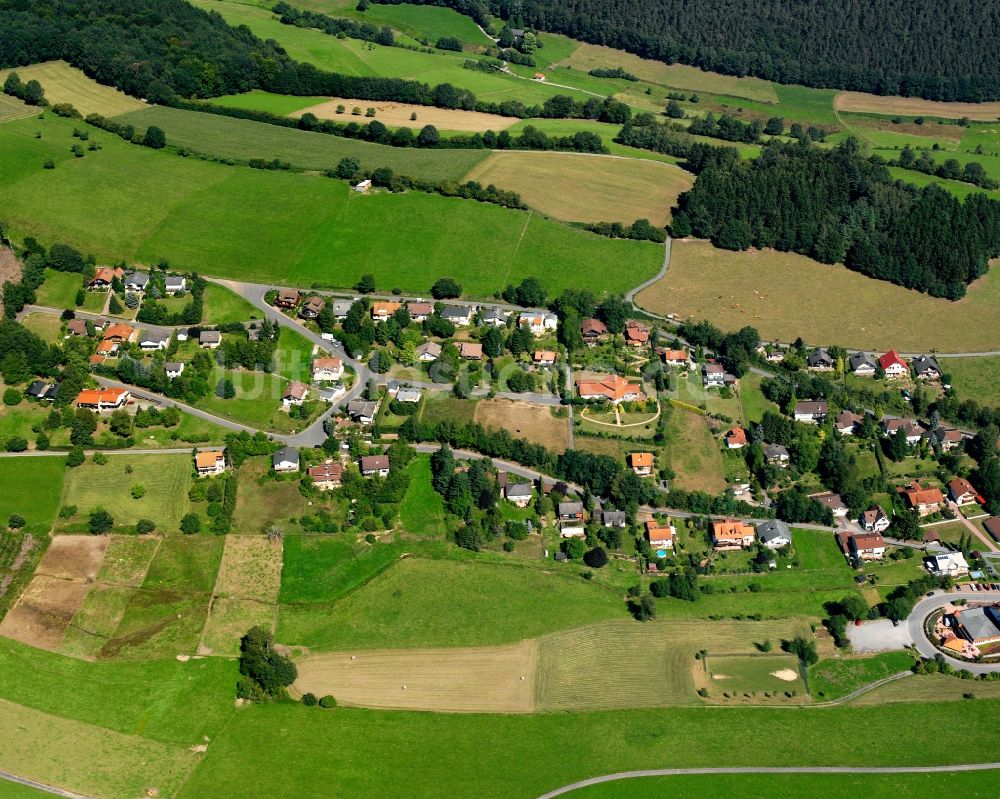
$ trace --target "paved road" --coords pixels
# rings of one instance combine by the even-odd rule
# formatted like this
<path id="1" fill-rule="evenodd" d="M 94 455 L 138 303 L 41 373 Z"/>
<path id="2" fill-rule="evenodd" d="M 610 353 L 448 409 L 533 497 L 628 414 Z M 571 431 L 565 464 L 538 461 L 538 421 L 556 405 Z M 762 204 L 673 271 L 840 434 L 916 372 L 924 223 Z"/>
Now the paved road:
<path id="1" fill-rule="evenodd" d="M 148 331 L 169 335 L 179 329 L 187 329 L 193 325 L 164 326 L 140 323 L 123 317 L 83 311 L 79 309 L 73 309 L 76 318 L 94 320 L 98 318 L 103 318 L 128 325 L 139 330 Z M 57 316 L 61 316 L 63 310 L 47 306 L 33 305 L 26 305 L 16 318 L 20 320 L 30 313 L 36 313 Z"/>
<path id="2" fill-rule="evenodd" d="M 942 654 L 924 634 L 924 621 L 933 612 L 949 602 L 958 599 L 980 602 L 1000 602 L 1000 591 L 974 592 L 966 590 L 962 592 L 949 592 L 935 591 L 933 597 L 926 597 L 917 602 L 907 621 L 912 639 L 918 652 L 925 657 L 934 657 L 940 654 L 956 669 L 967 669 L 975 674 L 1000 672 L 1000 662 L 989 665 L 970 663 Z"/>
<path id="3" fill-rule="evenodd" d="M 4 771 L 0 771 L 0 779 L 32 788 L 43 792 L 62 797 L 65 799 L 88 799 L 85 796 L 63 789 L 18 776 L 9 772 Z"/>
<path id="4" fill-rule="evenodd" d="M 538 799 L 551 799 L 588 786 L 634 778 L 673 776 L 737 774 L 897 774 L 922 773 L 939 773 L 1000 770 L 1000 762 L 986 763 L 927 766 L 872 767 L 868 766 L 788 767 L 722 767 L 653 769 L 629 771 L 589 778 L 563 786 L 540 796 Z"/>
<path id="5" fill-rule="evenodd" d="M 670 262 L 672 243 L 672 239 L 668 236 L 665 243 L 665 248 L 663 264 L 659 273 L 626 293 L 624 299 L 636 309 L 653 317 L 666 320 L 668 318 L 650 312 L 637 306 L 634 301 L 635 296 L 642 291 L 665 277 Z"/>

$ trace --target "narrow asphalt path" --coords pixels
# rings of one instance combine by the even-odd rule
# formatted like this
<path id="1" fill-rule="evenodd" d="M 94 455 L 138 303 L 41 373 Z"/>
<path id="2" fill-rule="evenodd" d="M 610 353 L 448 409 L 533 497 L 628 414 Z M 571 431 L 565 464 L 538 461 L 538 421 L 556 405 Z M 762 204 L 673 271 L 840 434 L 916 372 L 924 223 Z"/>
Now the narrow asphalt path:
<path id="1" fill-rule="evenodd" d="M 930 766 L 898 766 L 878 767 L 862 766 L 742 767 L 668 768 L 629 771 L 589 778 L 566 785 L 542 795 L 537 799 L 552 799 L 589 786 L 628 779 L 648 777 L 738 774 L 846 774 L 900 774 L 943 773 L 1000 770 L 1000 762 Z"/>
<path id="2" fill-rule="evenodd" d="M 21 777 L 6 771 L 0 771 L 0 779 L 32 788 L 43 792 L 62 797 L 65 799 L 88 799 L 83 795 L 79 794 L 53 786 L 52 786 L 29 779 Z"/>
<path id="3" fill-rule="evenodd" d="M 628 291 L 625 295 L 624 299 L 635 309 L 650 316 L 661 319 L 667 318 L 647 311 L 639 307 L 634 301 L 637 294 L 664 278 L 669 267 L 672 244 L 672 238 L 668 236 L 665 243 L 663 264 L 658 274 L 646 281 Z"/>

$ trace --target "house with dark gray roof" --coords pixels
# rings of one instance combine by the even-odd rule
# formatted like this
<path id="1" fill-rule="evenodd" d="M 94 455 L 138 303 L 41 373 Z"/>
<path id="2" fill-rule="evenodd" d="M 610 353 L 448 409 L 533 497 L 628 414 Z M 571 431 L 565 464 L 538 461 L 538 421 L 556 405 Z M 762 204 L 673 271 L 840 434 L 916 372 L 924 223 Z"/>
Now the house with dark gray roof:
<path id="1" fill-rule="evenodd" d="M 792 535 L 790 527 L 783 521 L 776 519 L 770 519 L 757 525 L 756 531 L 758 540 L 766 547 L 773 550 L 779 549 L 786 546 L 790 546 L 792 541 Z"/>
<path id="2" fill-rule="evenodd" d="M 300 455 L 299 450 L 291 447 L 283 447 L 272 454 L 272 468 L 277 472 L 295 472 L 299 471 L 300 465 Z"/>
<path id="3" fill-rule="evenodd" d="M 853 353 L 849 358 L 849 367 L 854 375 L 871 377 L 875 375 L 876 369 L 876 361 L 873 355 L 865 352 Z"/>

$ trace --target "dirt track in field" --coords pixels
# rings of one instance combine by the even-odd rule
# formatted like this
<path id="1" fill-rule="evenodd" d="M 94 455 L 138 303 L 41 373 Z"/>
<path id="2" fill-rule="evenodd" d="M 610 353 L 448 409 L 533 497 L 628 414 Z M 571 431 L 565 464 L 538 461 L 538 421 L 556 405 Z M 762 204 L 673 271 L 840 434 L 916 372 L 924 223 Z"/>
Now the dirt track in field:
<path id="1" fill-rule="evenodd" d="M 537 660 L 537 643 L 533 639 L 506 647 L 359 651 L 330 653 L 309 656 L 298 662 L 298 678 L 293 687 L 297 693 L 332 694 L 340 704 L 376 708 L 458 712 L 528 713 L 534 709 L 534 685 Z"/>

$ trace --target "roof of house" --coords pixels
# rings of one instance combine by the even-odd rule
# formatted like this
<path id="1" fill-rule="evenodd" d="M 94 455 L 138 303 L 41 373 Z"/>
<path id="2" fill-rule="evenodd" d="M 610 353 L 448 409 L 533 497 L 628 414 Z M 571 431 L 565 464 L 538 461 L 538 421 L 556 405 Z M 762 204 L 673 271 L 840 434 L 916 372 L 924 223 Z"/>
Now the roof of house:
<path id="1" fill-rule="evenodd" d="M 287 386 L 283 395 L 284 398 L 299 399 L 304 399 L 308 392 L 308 386 L 301 382 L 297 381 L 292 381 Z"/>
<path id="2" fill-rule="evenodd" d="M 533 355 L 533 360 L 536 362 L 546 362 L 550 361 L 554 362 L 557 357 L 555 351 L 541 350 L 536 350 Z"/>
<path id="3" fill-rule="evenodd" d="M 914 359 L 912 363 L 915 371 L 918 375 L 925 373 L 929 371 L 941 372 L 939 364 L 933 357 L 921 355 Z"/>
<path id="4" fill-rule="evenodd" d="M 129 339 L 134 334 L 134 329 L 129 325 L 121 323 L 115 323 L 106 328 L 103 332 L 103 338 L 107 339 L 118 338 L 125 340 Z"/>
<path id="5" fill-rule="evenodd" d="M 822 494 L 814 495 L 813 499 L 832 510 L 839 510 L 847 508 L 840 495 L 832 492 Z"/>
<path id="6" fill-rule="evenodd" d="M 400 388 L 396 395 L 396 401 L 404 403 L 412 403 L 419 402 L 422 396 L 421 390 L 417 388 Z"/>
<path id="7" fill-rule="evenodd" d="M 654 455 L 650 452 L 634 452 L 627 455 L 629 463 L 632 468 L 651 468 L 654 464 Z"/>
<path id="8" fill-rule="evenodd" d="M 780 538 L 791 541 L 792 536 L 790 526 L 783 521 L 776 519 L 771 519 L 758 524 L 756 528 L 757 536 L 764 542 L 769 542 Z"/>
<path id="9" fill-rule="evenodd" d="M 810 353 L 807 357 L 807 364 L 810 366 L 833 365 L 833 359 L 825 348 L 817 348 Z"/>
<path id="10" fill-rule="evenodd" d="M 211 330 L 209 331 L 201 331 L 199 338 L 199 343 L 214 343 L 221 342 L 221 331 Z"/>
<path id="11" fill-rule="evenodd" d="M 601 512 L 601 521 L 605 524 L 611 524 L 624 523 L 627 519 L 627 515 L 625 511 L 616 511 L 608 510 Z"/>
<path id="12" fill-rule="evenodd" d="M 797 402 L 794 409 L 794 414 L 823 415 L 829 413 L 829 403 L 824 400 L 815 401 L 811 400 Z"/>
<path id="13" fill-rule="evenodd" d="M 165 333 L 149 330 L 145 330 L 140 333 L 139 338 L 140 345 L 146 343 L 153 343 L 157 344 L 169 342 L 171 336 L 169 333 Z"/>
<path id="14" fill-rule="evenodd" d="M 431 340 L 420 345 L 416 349 L 416 354 L 418 355 L 429 354 L 435 357 L 440 356 L 442 349 L 441 345 Z"/>
<path id="15" fill-rule="evenodd" d="M 648 328 L 640 323 L 631 321 L 626 324 L 625 333 L 626 340 L 642 343 L 648 341 L 650 336 L 650 332 Z"/>
<path id="16" fill-rule="evenodd" d="M 353 304 L 353 301 L 348 299 L 337 299 L 332 302 L 331 309 L 332 313 L 336 316 L 346 315 Z"/>
<path id="17" fill-rule="evenodd" d="M 381 301 L 373 303 L 371 312 L 373 316 L 390 316 L 402 307 L 402 304 L 397 302 Z"/>
<path id="18" fill-rule="evenodd" d="M 110 355 L 116 352 L 120 345 L 116 342 L 108 340 L 103 340 L 97 345 L 96 352 L 100 354 Z"/>
<path id="19" fill-rule="evenodd" d="M 851 369 L 855 371 L 862 367 L 870 367 L 872 370 L 877 365 L 873 355 L 863 352 L 853 353 L 849 358 L 849 364 Z"/>
<path id="20" fill-rule="evenodd" d="M 141 287 L 145 287 L 149 283 L 150 277 L 148 274 L 140 272 L 133 272 L 129 274 L 125 280 L 126 285 L 133 285 Z"/>
<path id="21" fill-rule="evenodd" d="M 660 540 L 665 541 L 673 539 L 673 531 L 669 524 L 663 525 L 654 519 L 645 522 L 645 531 L 650 542 Z"/>
<path id="22" fill-rule="evenodd" d="M 308 467 L 307 474 L 315 480 L 320 482 L 329 481 L 338 481 L 342 478 L 343 466 L 339 463 L 335 462 L 331 462 Z"/>
<path id="23" fill-rule="evenodd" d="M 28 387 L 26 391 L 27 394 L 34 397 L 42 397 L 46 392 L 49 385 L 45 381 L 39 380 L 34 380 Z"/>
<path id="24" fill-rule="evenodd" d="M 320 311 L 324 308 L 326 302 L 325 298 L 318 296 L 313 296 L 308 298 L 303 307 L 306 309 L 312 310 L 318 313 Z"/>
<path id="25" fill-rule="evenodd" d="M 996 539 L 1000 540 L 1000 517 L 993 516 L 983 522 L 983 527 Z"/>
<path id="26" fill-rule="evenodd" d="M 291 301 L 298 302 L 300 295 L 300 291 L 293 289 L 281 289 L 278 294 L 278 298 L 283 301 Z"/>
<path id="27" fill-rule="evenodd" d="M 852 427 L 863 420 L 862 416 L 847 410 L 843 410 L 836 416 L 836 426 L 840 428 Z"/>
<path id="28" fill-rule="evenodd" d="M 196 465 L 198 469 L 207 468 L 214 468 L 217 464 L 219 460 L 224 460 L 224 451 L 201 451 L 196 453 L 195 458 Z"/>
<path id="29" fill-rule="evenodd" d="M 581 324 L 581 333 L 584 335 L 604 335 L 608 333 L 608 330 L 606 326 L 601 320 L 594 318 L 587 318 Z"/>
<path id="30" fill-rule="evenodd" d="M 969 481 L 961 477 L 955 477 L 948 483 L 948 489 L 953 496 L 958 497 L 970 492 L 975 495 L 978 494 Z"/>
<path id="31" fill-rule="evenodd" d="M 434 310 L 434 306 L 433 303 L 427 302 L 412 302 L 407 304 L 407 309 L 411 316 L 422 315 L 426 316 L 432 314 Z"/>
<path id="32" fill-rule="evenodd" d="M 747 443 L 746 431 L 741 427 L 734 427 L 726 433 L 726 442 L 731 445 L 735 444 L 744 445 Z"/>
<path id="33" fill-rule="evenodd" d="M 460 356 L 464 358 L 482 358 L 483 354 L 482 344 L 478 342 L 462 342 L 459 349 Z"/>
<path id="34" fill-rule="evenodd" d="M 885 548 L 884 538 L 880 534 L 874 533 L 851 535 L 850 540 L 852 548 L 856 551 Z"/>
<path id="35" fill-rule="evenodd" d="M 333 371 L 339 371 L 343 365 L 342 360 L 338 357 L 332 356 L 334 357 L 324 357 L 313 359 L 313 372 L 326 370 Z"/>
<path id="36" fill-rule="evenodd" d="M 575 515 L 582 514 L 584 509 L 582 501 L 565 501 L 558 504 L 558 513 L 560 516 L 567 515 Z"/>
<path id="37" fill-rule="evenodd" d="M 899 491 L 905 496 L 912 506 L 935 504 L 939 504 L 944 501 L 944 497 L 939 488 L 923 488 L 920 482 L 915 481 Z"/>
<path id="38" fill-rule="evenodd" d="M 299 450 L 291 447 L 283 447 L 272 454 L 272 464 L 276 466 L 284 462 L 290 462 L 298 466 L 300 459 L 300 455 Z"/>
<path id="39" fill-rule="evenodd" d="M 86 321 L 82 319 L 72 319 L 67 322 L 67 330 L 71 333 L 76 335 L 85 336 L 87 335 L 87 328 Z"/>
<path id="40" fill-rule="evenodd" d="M 766 444 L 763 449 L 766 458 L 780 458 L 784 459 L 789 457 L 789 451 L 785 446 L 771 443 L 773 444 Z"/>
<path id="41" fill-rule="evenodd" d="M 118 388 L 102 388 L 98 389 L 85 389 L 80 392 L 77 397 L 77 403 L 85 405 L 114 404 L 118 402 L 122 396 L 128 393 L 128 389 Z"/>
<path id="42" fill-rule="evenodd" d="M 725 374 L 725 368 L 719 364 L 715 363 L 706 363 L 703 367 L 703 372 L 706 374 Z"/>
<path id="43" fill-rule="evenodd" d="M 377 405 L 374 401 L 354 400 L 347 404 L 347 413 L 353 417 L 360 417 L 373 418 L 377 410 Z"/>
<path id="44" fill-rule="evenodd" d="M 661 358 L 666 362 L 673 361 L 686 361 L 688 357 L 687 351 L 682 349 L 677 350 L 671 349 L 663 349 L 660 353 Z"/>
<path id="45" fill-rule="evenodd" d="M 718 540 L 741 540 L 746 537 L 754 535 L 756 531 L 754 527 L 740 520 L 730 519 L 723 520 L 715 520 L 711 522 L 712 537 Z"/>
<path id="46" fill-rule="evenodd" d="M 862 520 L 865 525 L 873 524 L 881 518 L 887 518 L 883 509 L 879 505 L 865 510 L 862 514 Z"/>
<path id="47" fill-rule="evenodd" d="M 440 314 L 442 318 L 450 320 L 455 319 L 464 319 L 470 317 L 474 310 L 468 306 L 448 306 L 443 308 Z"/>
<path id="48" fill-rule="evenodd" d="M 954 614 L 956 618 L 970 638 L 974 641 L 993 638 L 1000 636 L 1000 629 L 995 620 L 996 610 L 989 607 L 979 607 L 959 611 Z"/>
<path id="49" fill-rule="evenodd" d="M 884 370 L 888 370 L 891 366 L 896 365 L 902 366 L 904 368 L 908 368 L 906 361 L 894 350 L 890 350 L 878 358 L 878 363 L 882 368 Z"/>
<path id="50" fill-rule="evenodd" d="M 370 455 L 360 457 L 360 465 L 362 472 L 368 472 L 388 469 L 390 465 L 388 455 Z"/>
<path id="51" fill-rule="evenodd" d="M 484 321 L 496 321 L 505 320 L 507 317 L 507 312 L 496 306 L 492 306 L 482 311 L 482 317 Z"/>
<path id="52" fill-rule="evenodd" d="M 600 380 L 577 380 L 577 387 L 580 395 L 602 395 L 613 400 L 619 400 L 631 394 L 639 394 L 643 391 L 639 384 L 631 383 L 617 375 L 610 375 Z"/>
<path id="53" fill-rule="evenodd" d="M 508 483 L 505 488 L 505 496 L 509 498 L 514 497 L 530 497 L 533 492 L 533 487 L 531 483 L 524 482 L 526 483 Z"/>
<path id="54" fill-rule="evenodd" d="M 185 365 L 181 362 L 165 362 L 164 365 L 165 371 L 170 372 L 178 372 L 183 371 Z"/>

